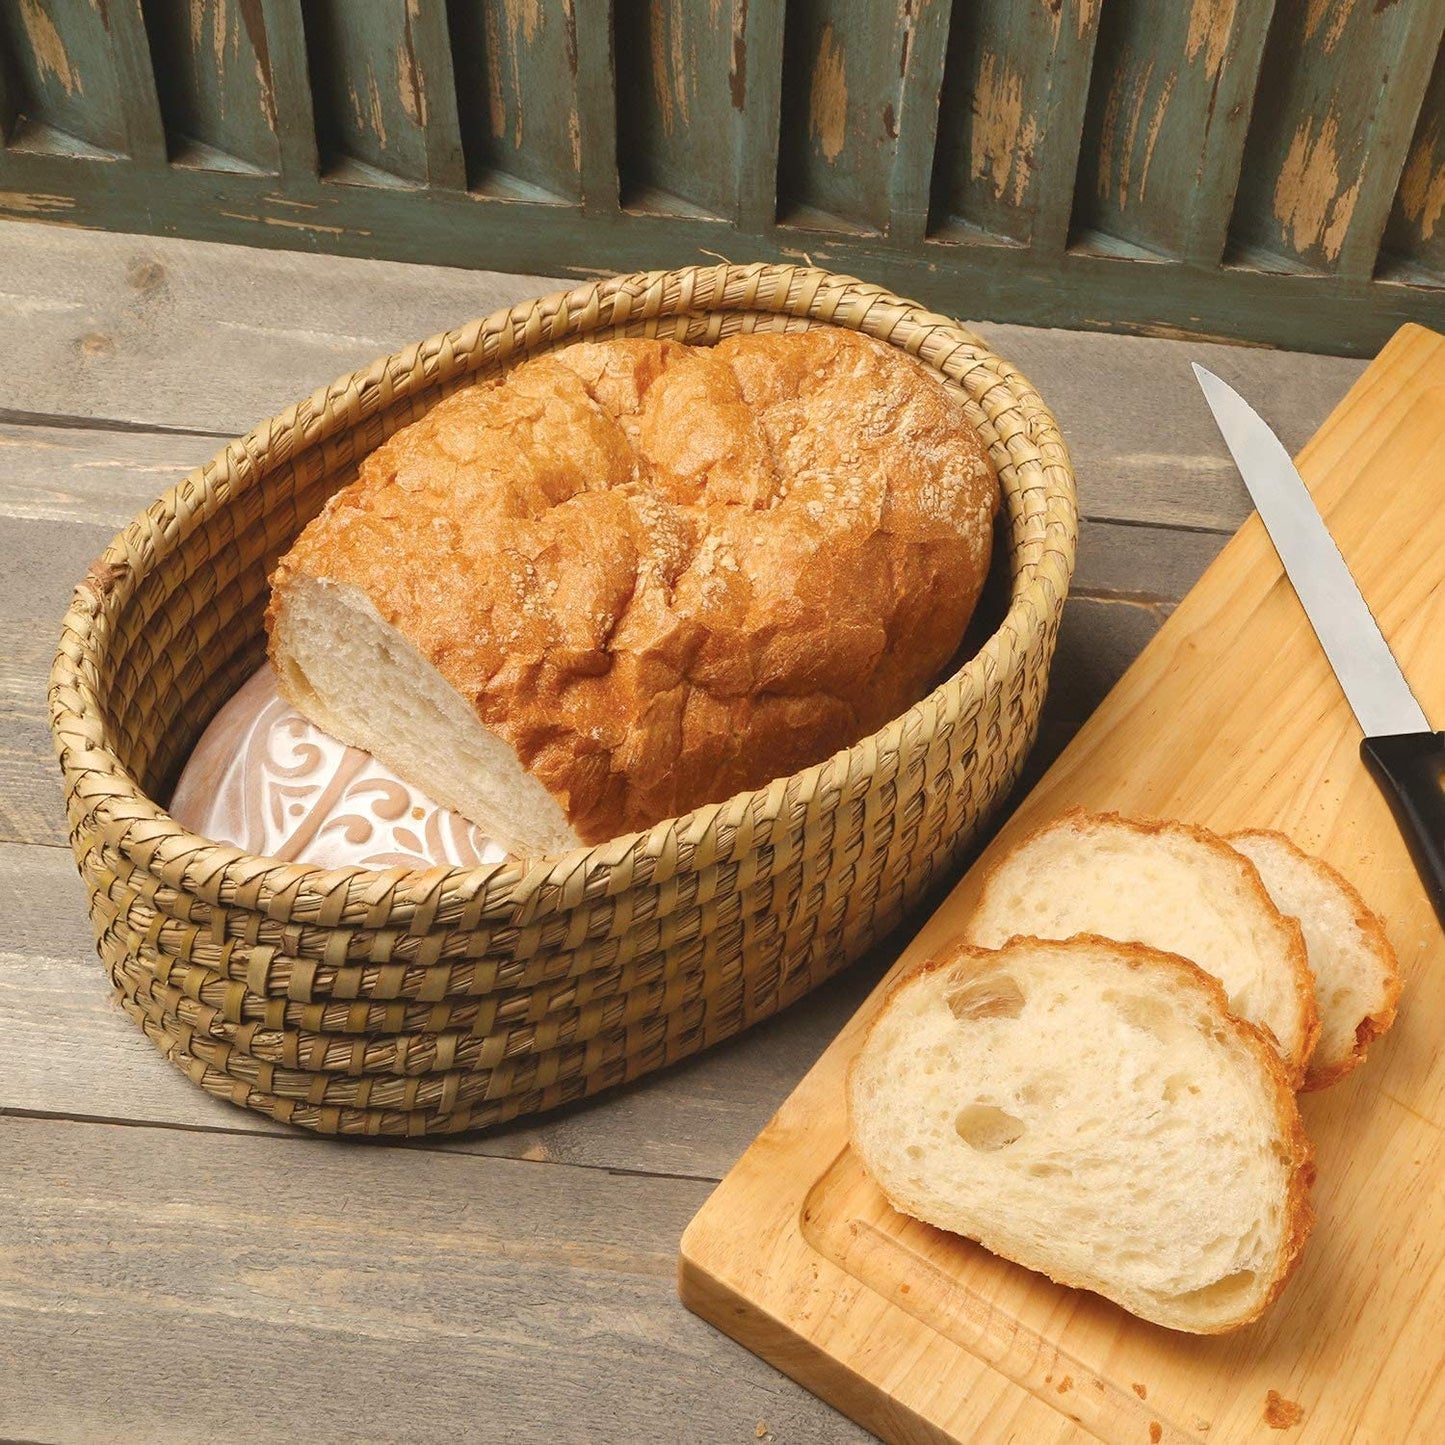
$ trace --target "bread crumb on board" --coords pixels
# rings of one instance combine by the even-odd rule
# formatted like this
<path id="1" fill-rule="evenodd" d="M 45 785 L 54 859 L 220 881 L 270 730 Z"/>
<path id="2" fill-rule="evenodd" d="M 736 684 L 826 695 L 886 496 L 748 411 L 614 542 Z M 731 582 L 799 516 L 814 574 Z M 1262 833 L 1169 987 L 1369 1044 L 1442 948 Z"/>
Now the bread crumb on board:
<path id="1" fill-rule="evenodd" d="M 1277 1390 L 1272 1389 L 1267 1392 L 1264 1411 L 1265 1422 L 1271 1429 L 1282 1430 L 1290 1428 L 1300 1423 L 1304 1414 L 1302 1407 L 1296 1402 L 1282 1396 Z"/>

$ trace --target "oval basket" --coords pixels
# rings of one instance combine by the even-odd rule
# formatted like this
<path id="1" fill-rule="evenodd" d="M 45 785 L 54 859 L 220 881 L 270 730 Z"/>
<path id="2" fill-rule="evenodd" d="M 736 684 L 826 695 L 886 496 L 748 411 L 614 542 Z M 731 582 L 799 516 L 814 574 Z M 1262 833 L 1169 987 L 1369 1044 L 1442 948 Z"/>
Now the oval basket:
<path id="1" fill-rule="evenodd" d="M 1073 473 L 1054 419 L 1024 378 L 965 329 L 872 286 L 807 267 L 722 265 L 614 278 L 501 311 L 354 372 L 239 439 L 129 523 L 77 587 L 51 677 L 50 708 L 77 858 L 100 951 L 125 1009 L 174 1063 L 212 1094 L 322 1133 L 412 1135 L 483 1127 L 586 1096 L 724 1039 L 800 997 L 882 937 L 951 865 L 1013 783 L 1033 742 L 1077 542 Z M 1006 615 L 963 668 L 885 728 L 816 766 L 633 835 L 550 859 L 466 869 L 319 869 L 252 855 L 184 831 L 160 805 L 208 719 L 263 659 L 267 578 L 278 557 L 365 455 L 448 393 L 536 352 L 586 336 L 645 335 L 709 344 L 736 332 L 826 324 L 855 328 L 915 355 L 956 393 L 990 450 L 1002 482 Z"/>

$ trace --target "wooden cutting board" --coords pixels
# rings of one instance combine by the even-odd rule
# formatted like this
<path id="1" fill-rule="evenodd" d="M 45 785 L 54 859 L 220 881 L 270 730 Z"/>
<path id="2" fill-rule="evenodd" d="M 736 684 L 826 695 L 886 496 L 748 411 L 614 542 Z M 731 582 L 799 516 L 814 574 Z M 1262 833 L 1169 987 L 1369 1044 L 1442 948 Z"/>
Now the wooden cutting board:
<path id="1" fill-rule="evenodd" d="M 891 1210 L 847 1147 L 844 1074 L 885 982 L 818 1062 L 693 1221 L 681 1242 L 680 1289 L 686 1305 L 879 1434 L 893 1440 L 1183 1442 L 1445 1440 L 1445 1050 L 1445 943 L 1388 809 L 1357 757 L 1360 734 L 1257 516 L 1251 517 L 900 960 L 890 978 L 918 963 L 962 924 L 989 861 L 1031 827 L 1071 806 L 1178 817 L 1221 829 L 1278 827 L 1343 870 L 1387 921 L 1406 982 L 1398 1023 L 1350 1080 L 1300 1101 L 1317 1154 L 1317 1227 L 1288 1290 L 1257 1324 L 1212 1340 L 1144 1324 L 1097 1296 L 1064 1288 Z M 1436 726 L 1445 725 L 1445 338 L 1412 325 L 1397 334 L 1302 453 L 1298 464 L 1424 708 Z"/>

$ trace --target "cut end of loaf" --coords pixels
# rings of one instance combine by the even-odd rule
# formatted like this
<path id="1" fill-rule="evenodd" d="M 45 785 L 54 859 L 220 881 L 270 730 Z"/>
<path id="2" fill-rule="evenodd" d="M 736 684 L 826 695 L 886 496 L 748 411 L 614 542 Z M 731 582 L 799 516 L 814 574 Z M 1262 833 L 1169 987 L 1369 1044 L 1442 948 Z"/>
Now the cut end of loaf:
<path id="1" fill-rule="evenodd" d="M 388 625 L 359 588 L 295 574 L 276 587 L 271 618 L 271 659 L 282 694 L 305 716 L 342 742 L 366 750 L 402 777 L 409 778 L 442 805 L 471 820 L 512 855 L 524 857 L 560 854 L 580 845 L 559 804 L 537 779 L 525 771 L 510 744 L 483 726 L 467 702 L 403 635 Z M 367 678 L 365 691 L 358 691 L 357 678 Z"/>
<path id="2" fill-rule="evenodd" d="M 1234 1329 L 1257 1317 L 1285 1284 L 1313 1222 L 1307 1194 L 1314 1173 L 1290 1084 L 1273 1048 L 1258 1029 L 1230 1015 L 1220 985 L 1188 962 L 1135 945 L 1085 937 L 1062 942 L 1018 938 L 997 952 L 953 944 L 892 990 L 849 1073 L 849 1106 L 852 1143 L 893 1206 L 1068 1285 L 1094 1290 L 1155 1324 L 1200 1334 Z"/>

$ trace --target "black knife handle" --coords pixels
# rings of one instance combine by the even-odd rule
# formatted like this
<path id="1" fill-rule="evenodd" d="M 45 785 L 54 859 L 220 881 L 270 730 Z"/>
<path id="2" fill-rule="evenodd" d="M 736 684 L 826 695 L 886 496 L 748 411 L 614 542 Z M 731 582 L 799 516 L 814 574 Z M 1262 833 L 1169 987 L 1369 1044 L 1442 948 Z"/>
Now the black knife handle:
<path id="1" fill-rule="evenodd" d="M 1445 926 L 1445 732 L 1427 732 L 1403 735 L 1367 737 L 1361 742 L 1361 755 L 1390 804 L 1441 923 Z"/>

